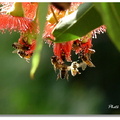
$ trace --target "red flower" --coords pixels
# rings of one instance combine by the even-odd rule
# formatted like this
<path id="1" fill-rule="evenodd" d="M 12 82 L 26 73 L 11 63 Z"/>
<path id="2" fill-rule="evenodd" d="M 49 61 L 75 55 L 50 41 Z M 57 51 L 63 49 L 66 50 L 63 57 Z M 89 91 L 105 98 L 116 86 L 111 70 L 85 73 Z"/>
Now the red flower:
<path id="1" fill-rule="evenodd" d="M 75 51 L 76 55 L 77 54 L 82 52 L 84 54 L 88 53 L 88 50 L 92 48 L 92 34 L 88 33 L 90 34 L 88 34 L 85 36 L 81 37 L 81 38 L 74 41 L 73 45 L 72 50 Z"/>
<path id="2" fill-rule="evenodd" d="M 15 54 L 15 52 L 21 57 L 27 60 L 28 61 L 32 55 L 36 45 L 36 36 L 39 31 L 37 26 L 36 19 L 36 15 L 38 4 L 39 3 L 25 2 L 21 3 L 13 2 L 1 2 L 2 5 L 0 13 L 0 29 L 3 33 L 5 31 L 3 30 L 14 31 L 19 31 L 20 33 L 20 37 L 18 41 L 18 42 L 13 43 L 13 47 L 17 50 L 14 51 Z"/>
<path id="3" fill-rule="evenodd" d="M 22 33 L 29 32 L 33 32 L 35 26 L 36 26 L 34 22 L 31 20 L 27 18 L 21 17 L 17 17 L 10 15 L 8 15 L 0 14 L 0 30 L 5 31 L 3 30 L 7 30 L 12 31 L 12 30 L 21 32 Z"/>
<path id="4" fill-rule="evenodd" d="M 71 62 L 71 53 L 73 41 L 68 41 L 70 42 L 58 43 L 54 43 L 53 47 L 54 55 L 58 57 L 57 58 L 60 60 L 58 61 L 62 63 L 65 59 L 69 62 Z"/>
<path id="5" fill-rule="evenodd" d="M 51 45 L 52 43 L 49 39 L 50 39 L 54 40 L 54 36 L 52 35 L 52 31 L 56 25 L 59 20 L 65 16 L 66 12 L 67 11 L 60 11 L 53 6 L 51 5 L 49 8 L 49 12 L 47 17 L 47 21 L 49 22 L 46 23 L 45 32 L 43 36 L 44 39 L 45 37 L 45 41 L 49 44 Z M 71 62 L 71 53 L 73 41 L 68 41 L 70 42 L 58 43 L 53 43 L 53 51 L 55 56 L 57 56 L 57 57 L 59 61 L 60 62 L 62 63 L 65 59 L 69 62 Z M 77 10 L 77 7 L 82 3 L 78 2 L 79 3 L 73 2 L 75 3 L 71 3 L 71 5 L 67 12 L 68 12 L 68 14 L 72 13 L 76 8 Z M 53 12 L 52 10 L 53 8 L 54 10 L 54 11 L 55 16 L 54 16 L 52 12 Z M 56 21 L 54 17 L 55 17 L 56 17 L 57 21 Z M 52 6 L 52 9 L 51 8 Z"/>
<path id="6" fill-rule="evenodd" d="M 52 44 L 52 41 L 50 39 L 54 40 L 54 36 L 52 35 L 52 31 L 55 26 L 55 24 L 50 24 L 52 23 L 47 22 L 45 28 L 43 35 L 43 38 L 46 40 L 44 41 L 50 45 Z"/>
<path id="7" fill-rule="evenodd" d="M 1 6 L 0 19 L 0 30 L 4 31 L 5 29 L 11 31 L 11 30 L 18 31 L 22 33 L 27 32 L 37 32 L 35 31 L 36 25 L 34 20 L 33 22 L 33 19 L 35 16 L 36 15 L 35 12 L 37 8 L 37 4 L 34 4 L 34 7 L 32 3 L 28 5 L 28 3 L 23 3 L 24 16 L 21 15 L 20 17 L 19 13 L 17 16 L 17 12 L 18 13 L 20 12 L 16 10 L 17 11 L 13 10 L 15 11 L 14 14 L 10 11 L 12 11 L 11 8 L 14 7 L 15 3 L 11 3 L 11 2 L 9 3 L 0 3 L 4 6 L 2 8 Z M 21 3 L 17 3 L 15 4 L 19 4 L 23 5 Z M 19 8 L 17 7 L 18 8 L 13 8 L 15 9 Z M 28 10 L 27 8 L 28 6 Z M 31 8 L 31 12 L 30 10 Z M 34 8 L 34 12 L 33 10 Z"/>
<path id="8" fill-rule="evenodd" d="M 82 67 L 82 70 L 85 70 L 86 66 L 92 67 L 96 67 L 95 66 L 91 61 L 91 54 L 95 53 L 95 50 L 91 48 L 93 47 L 92 42 L 92 38 L 96 38 L 97 36 L 97 34 L 104 33 L 106 30 L 106 26 L 103 25 L 97 28 L 86 35 L 77 40 L 60 43 L 55 43 L 51 41 L 50 40 L 50 39 L 54 40 L 55 38 L 52 34 L 52 32 L 54 28 L 61 18 L 62 18 L 66 15 L 66 11 L 60 11 L 53 6 L 50 6 L 49 9 L 49 13 L 47 17 L 47 21 L 45 31 L 43 37 L 48 44 L 53 45 L 53 50 L 55 57 L 54 55 L 51 59 L 51 62 L 54 67 L 54 69 L 59 69 L 59 73 L 57 78 L 68 78 L 68 71 L 71 70 L 71 73 L 76 73 L 71 75 L 77 75 L 75 74 L 80 73 L 78 69 L 80 67 Z M 78 58 L 81 59 L 82 63 L 72 62 L 71 57 L 71 52 L 72 50 L 75 51 L 76 54 L 78 54 Z M 76 10 L 79 5 L 83 3 L 71 3 L 71 7 L 67 10 L 67 14 L 71 14 L 74 10 Z M 64 63 L 65 59 L 67 62 L 71 62 L 73 63 L 69 66 Z M 54 7 L 54 12 L 53 10 Z"/>

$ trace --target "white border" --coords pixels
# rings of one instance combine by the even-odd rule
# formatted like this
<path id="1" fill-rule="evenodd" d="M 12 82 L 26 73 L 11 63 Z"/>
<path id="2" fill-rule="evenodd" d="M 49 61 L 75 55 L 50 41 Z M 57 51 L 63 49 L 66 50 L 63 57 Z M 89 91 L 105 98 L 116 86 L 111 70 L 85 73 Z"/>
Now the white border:
<path id="1" fill-rule="evenodd" d="M 0 0 L 0 2 L 120 2 L 120 0 Z"/>
<path id="2" fill-rule="evenodd" d="M 114 120 L 114 119 L 116 120 L 120 120 L 120 118 L 118 117 L 111 117 L 113 116 L 109 117 L 71 117 L 73 116 L 69 117 L 33 117 L 35 116 L 27 117 L 22 117 L 18 116 L 20 117 L 0 117 L 0 120 L 27 120 L 25 119 L 30 120 Z"/>
<path id="3" fill-rule="evenodd" d="M 120 120 L 120 116 L 118 117 L 114 114 L 110 114 L 109 118 L 108 116 L 104 116 L 104 118 L 102 115 L 97 117 L 93 117 L 85 115 L 86 116 L 88 117 L 75 117 L 75 115 L 71 116 L 73 115 L 69 115 L 72 117 L 66 117 L 68 116 L 63 117 L 62 115 L 60 116 L 59 114 L 59 117 L 52 117 L 50 116 L 46 117 L 47 115 L 45 116 L 44 114 L 44 117 L 42 117 L 38 115 L 37 117 L 33 115 L 33 117 L 31 114 L 29 118 L 28 116 L 30 115 L 23 117 L 22 113 L 21 115 L 20 115 L 17 117 L 13 115 L 12 116 L 8 115 L 7 117 L 7 115 L 3 116 L 1 114 L 0 119 L 1 120 L 27 120 L 25 119 L 32 120 L 115 120 L 113 119 L 118 120 Z M 114 1 L 110 0 L 80 0 L 82 1 L 78 0 L 25 0 L 27 1 L 23 0 L 0 0 L 0 2 L 120 2 L 120 0 L 112 0 Z M 52 116 L 54 116 L 53 114 Z"/>

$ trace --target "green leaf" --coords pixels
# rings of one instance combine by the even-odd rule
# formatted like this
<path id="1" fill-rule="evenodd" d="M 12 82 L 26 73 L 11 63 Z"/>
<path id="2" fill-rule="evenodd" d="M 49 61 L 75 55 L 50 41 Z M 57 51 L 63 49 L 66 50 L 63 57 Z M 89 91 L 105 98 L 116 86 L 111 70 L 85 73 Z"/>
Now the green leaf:
<path id="1" fill-rule="evenodd" d="M 53 35 L 54 35 L 56 39 L 55 42 L 64 42 L 77 39 L 85 35 L 92 30 L 98 27 L 103 24 L 102 19 L 98 11 L 97 11 L 92 3 L 83 3 L 83 4 L 79 6 L 77 10 L 71 14 L 61 19 L 62 20 L 58 23 L 53 31 Z"/>
<path id="2" fill-rule="evenodd" d="M 120 3 L 95 3 L 96 8 L 100 13 L 106 26 L 107 26 L 107 31 L 111 39 L 115 45 L 118 49 L 120 52 Z"/>
<path id="3" fill-rule="evenodd" d="M 34 78 L 34 75 L 37 68 L 39 64 L 40 60 L 40 54 L 42 50 L 43 43 L 42 36 L 45 24 L 46 20 L 46 16 L 48 11 L 48 4 L 50 3 L 39 3 L 38 12 L 38 14 L 39 24 L 40 22 L 39 26 L 40 30 L 40 34 L 38 34 L 37 39 L 36 43 L 37 42 L 36 48 L 33 55 L 32 60 L 32 65 L 30 73 L 31 78 Z"/>

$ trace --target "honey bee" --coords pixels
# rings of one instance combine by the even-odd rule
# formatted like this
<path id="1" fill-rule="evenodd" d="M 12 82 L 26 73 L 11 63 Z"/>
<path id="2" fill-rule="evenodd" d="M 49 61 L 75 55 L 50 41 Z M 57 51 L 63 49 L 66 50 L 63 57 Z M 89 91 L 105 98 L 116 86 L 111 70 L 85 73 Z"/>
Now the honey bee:
<path id="1" fill-rule="evenodd" d="M 27 46 L 25 43 L 25 41 L 22 42 L 25 44 L 21 44 L 16 42 L 12 44 L 12 47 L 16 49 L 17 50 L 15 50 L 11 53 L 17 53 L 20 57 L 25 59 L 28 63 L 30 59 L 31 55 L 32 57 L 32 52 L 31 54 L 27 54 L 26 51 L 30 49 L 28 44 Z"/>
<path id="2" fill-rule="evenodd" d="M 55 72 L 57 68 L 59 71 L 58 76 L 57 74 L 57 79 L 61 78 L 62 79 L 67 79 L 68 81 L 69 74 L 68 76 L 69 66 L 67 66 L 67 65 L 63 63 L 59 63 L 56 56 L 52 56 L 51 58 L 51 62 L 54 67 Z"/>
<path id="3" fill-rule="evenodd" d="M 73 42 L 72 49 L 74 51 L 78 50 L 79 49 L 81 44 L 81 40 L 80 39 L 78 40 Z"/>
<path id="4" fill-rule="evenodd" d="M 95 52 L 95 50 L 93 49 L 88 49 L 88 57 L 90 61 L 91 59 L 91 54 L 94 54 Z"/>
<path id="5" fill-rule="evenodd" d="M 33 54 L 26 54 L 25 51 L 21 50 L 18 50 L 17 53 L 21 58 L 24 58 L 29 64 L 30 59 L 32 55 Z"/>
<path id="6" fill-rule="evenodd" d="M 30 49 L 29 48 L 28 46 L 25 46 L 19 43 L 16 42 L 12 44 L 12 47 L 16 49 L 21 49 L 25 51 Z"/>
<path id="7" fill-rule="evenodd" d="M 95 53 L 95 50 L 93 49 L 88 49 L 88 53 L 84 54 L 81 54 L 80 57 L 83 62 L 82 66 L 82 70 L 85 70 L 87 66 L 91 67 L 95 67 L 95 66 L 91 61 L 91 54 Z"/>
<path id="8" fill-rule="evenodd" d="M 62 66 L 62 64 L 58 63 L 57 58 L 56 56 L 52 56 L 51 58 L 51 62 L 54 67 L 55 72 L 57 70 L 55 69 L 60 69 Z"/>
<path id="9" fill-rule="evenodd" d="M 69 76 L 68 71 L 68 66 L 64 64 L 60 67 L 62 68 L 59 68 L 59 72 L 57 76 L 57 79 L 61 78 L 62 79 L 67 79 L 67 81 Z"/>
<path id="10" fill-rule="evenodd" d="M 85 55 L 81 58 L 84 63 L 90 67 L 95 67 L 95 66 L 90 60 L 88 57 L 88 55 Z"/>
<path id="11" fill-rule="evenodd" d="M 76 62 L 72 62 L 71 67 L 70 65 L 71 71 L 72 76 L 74 76 L 78 74 L 76 73 L 81 74 L 78 69 L 81 65 L 75 61 Z"/>

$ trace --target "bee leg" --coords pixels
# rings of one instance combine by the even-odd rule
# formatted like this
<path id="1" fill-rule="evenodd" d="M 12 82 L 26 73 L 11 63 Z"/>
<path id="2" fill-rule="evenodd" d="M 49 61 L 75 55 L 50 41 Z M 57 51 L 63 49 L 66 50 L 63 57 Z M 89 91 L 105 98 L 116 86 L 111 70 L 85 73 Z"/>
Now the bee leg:
<path id="1" fill-rule="evenodd" d="M 69 74 L 67 74 L 66 77 L 67 81 L 69 81 Z"/>
<path id="2" fill-rule="evenodd" d="M 26 62 L 30 63 L 30 59 L 26 59 Z"/>
<path id="3" fill-rule="evenodd" d="M 90 61 L 91 61 L 91 54 L 89 53 L 87 54 Z"/>
<path id="4" fill-rule="evenodd" d="M 56 66 L 54 64 L 54 70 L 56 73 Z"/>
<path id="5" fill-rule="evenodd" d="M 56 82 L 60 77 L 60 72 L 59 74 L 58 72 Z"/>
<path id="6" fill-rule="evenodd" d="M 80 73 L 78 69 L 77 72 L 79 74 L 81 74 L 81 71 Z"/>

